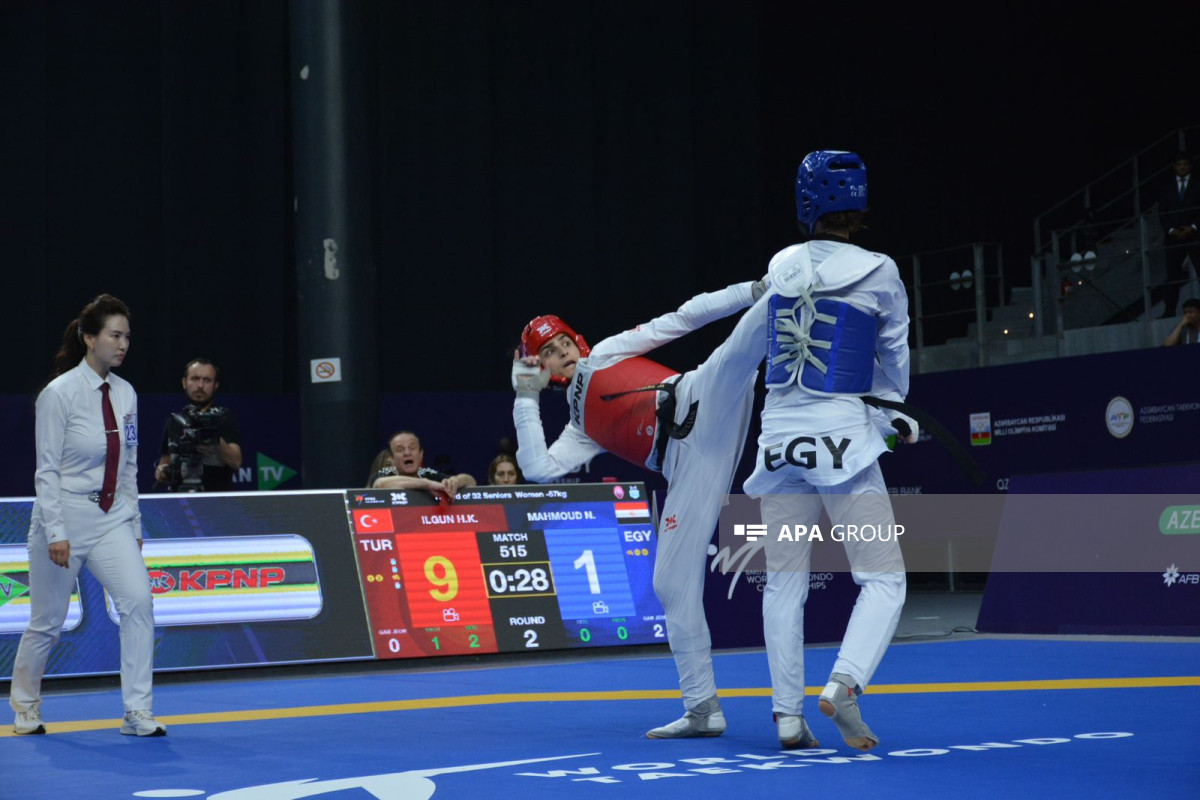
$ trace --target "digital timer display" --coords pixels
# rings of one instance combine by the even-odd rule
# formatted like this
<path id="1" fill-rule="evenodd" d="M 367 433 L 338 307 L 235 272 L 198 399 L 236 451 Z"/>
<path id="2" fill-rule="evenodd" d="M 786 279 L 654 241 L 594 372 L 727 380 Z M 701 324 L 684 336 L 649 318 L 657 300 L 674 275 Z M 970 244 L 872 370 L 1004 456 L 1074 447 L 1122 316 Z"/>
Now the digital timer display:
<path id="1" fill-rule="evenodd" d="M 655 539 L 648 497 L 641 483 L 548 486 L 476 487 L 460 495 L 453 504 L 439 504 L 428 492 L 362 491 L 347 493 L 347 502 L 376 654 L 379 659 L 666 642 L 665 616 L 652 588 Z"/>

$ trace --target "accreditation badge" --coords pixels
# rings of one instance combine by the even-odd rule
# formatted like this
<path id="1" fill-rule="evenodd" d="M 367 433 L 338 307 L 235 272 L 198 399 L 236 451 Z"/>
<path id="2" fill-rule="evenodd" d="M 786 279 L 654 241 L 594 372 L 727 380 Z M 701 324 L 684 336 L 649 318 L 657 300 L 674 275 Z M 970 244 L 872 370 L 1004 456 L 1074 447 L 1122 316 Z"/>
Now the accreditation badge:
<path id="1" fill-rule="evenodd" d="M 133 413 L 124 415 L 124 421 L 123 425 L 125 442 L 125 446 L 138 446 L 137 414 Z"/>

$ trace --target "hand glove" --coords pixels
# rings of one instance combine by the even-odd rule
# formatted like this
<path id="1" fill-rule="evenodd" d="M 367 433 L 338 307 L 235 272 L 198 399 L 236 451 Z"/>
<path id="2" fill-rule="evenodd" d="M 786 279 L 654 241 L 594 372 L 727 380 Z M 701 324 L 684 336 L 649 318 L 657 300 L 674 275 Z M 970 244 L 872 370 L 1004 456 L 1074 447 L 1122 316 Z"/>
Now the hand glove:
<path id="1" fill-rule="evenodd" d="M 906 443 L 912 444 L 916 442 L 919 436 L 919 426 L 916 420 L 898 411 L 890 410 L 887 413 L 893 427 L 896 431 L 899 439 Z"/>
<path id="2" fill-rule="evenodd" d="M 539 365 L 528 365 L 519 360 L 514 360 L 512 370 L 512 387 L 520 395 L 536 395 L 548 385 L 550 378 L 550 371 Z"/>

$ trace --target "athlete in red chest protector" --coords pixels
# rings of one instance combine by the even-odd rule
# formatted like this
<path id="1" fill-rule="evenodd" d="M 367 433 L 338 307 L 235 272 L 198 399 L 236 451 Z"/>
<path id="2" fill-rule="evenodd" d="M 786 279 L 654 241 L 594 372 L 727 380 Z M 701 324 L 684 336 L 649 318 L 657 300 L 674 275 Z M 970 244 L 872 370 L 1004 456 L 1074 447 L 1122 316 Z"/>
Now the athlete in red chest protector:
<path id="1" fill-rule="evenodd" d="M 747 436 L 756 372 L 764 356 L 765 322 L 747 316 L 702 365 L 682 375 L 641 356 L 706 324 L 749 307 L 766 290 L 763 282 L 744 282 L 690 299 L 679 309 L 591 346 L 557 316 L 537 317 L 526 326 L 513 366 L 514 420 L 518 438 L 518 462 L 527 479 L 549 483 L 573 471 L 603 451 L 664 474 L 670 488 L 662 512 L 653 585 L 666 613 L 668 639 L 680 678 L 684 717 L 647 732 L 647 738 L 679 738 L 721 735 L 727 726 L 717 696 L 711 657 L 711 641 L 702 606 L 706 551 Z M 556 440 L 548 447 L 540 418 L 539 392 L 552 382 L 566 392 L 571 419 Z"/>

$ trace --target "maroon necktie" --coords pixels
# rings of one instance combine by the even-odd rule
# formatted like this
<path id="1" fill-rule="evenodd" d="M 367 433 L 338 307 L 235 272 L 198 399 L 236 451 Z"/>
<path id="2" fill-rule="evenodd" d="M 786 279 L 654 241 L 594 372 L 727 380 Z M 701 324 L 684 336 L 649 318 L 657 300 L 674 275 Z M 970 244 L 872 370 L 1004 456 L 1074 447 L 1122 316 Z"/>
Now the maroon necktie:
<path id="1" fill-rule="evenodd" d="M 102 394 L 102 408 L 106 438 L 106 453 L 105 470 L 102 489 L 99 501 L 100 509 L 107 513 L 113 504 L 119 466 L 120 449 L 119 432 L 114 412 L 109 396 L 110 385 L 106 382 L 100 386 Z"/>

